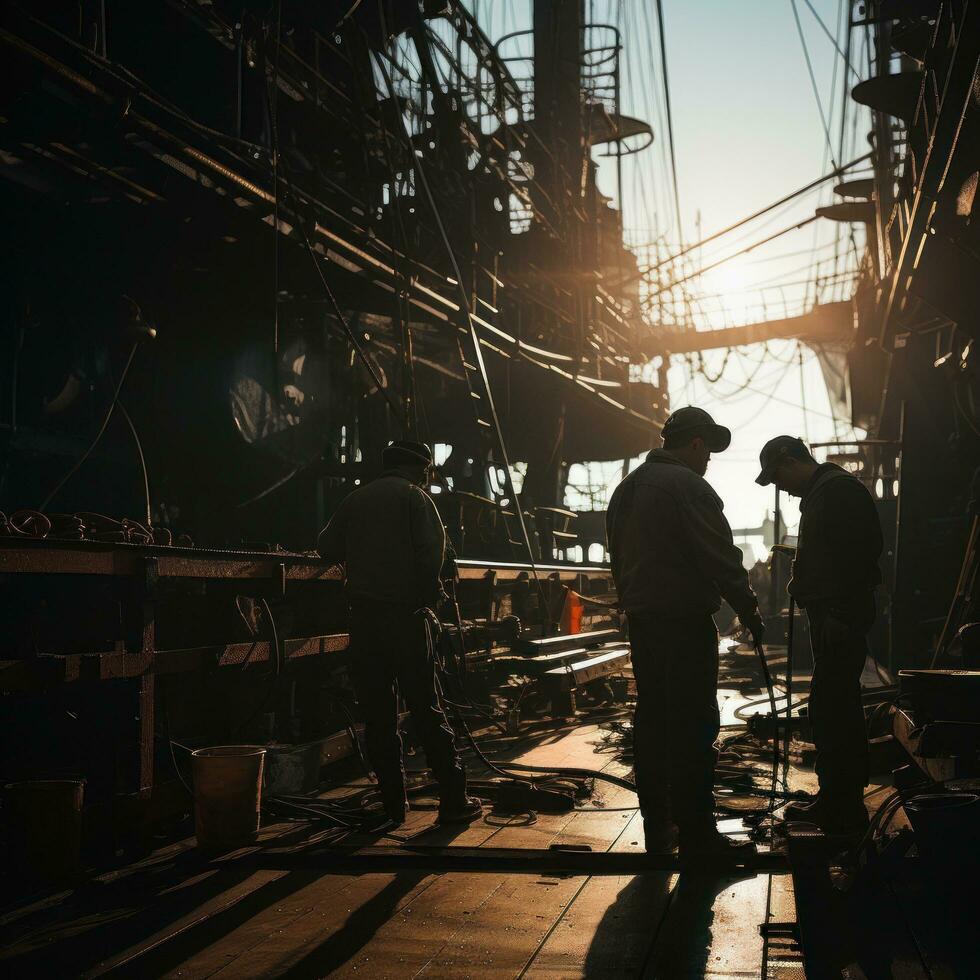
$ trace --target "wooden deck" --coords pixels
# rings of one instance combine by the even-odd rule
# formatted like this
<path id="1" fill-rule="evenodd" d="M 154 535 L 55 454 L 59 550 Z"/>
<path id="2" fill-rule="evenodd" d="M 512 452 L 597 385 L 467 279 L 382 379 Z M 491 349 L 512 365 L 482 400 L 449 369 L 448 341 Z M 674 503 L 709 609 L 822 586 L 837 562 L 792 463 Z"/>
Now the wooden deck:
<path id="1" fill-rule="evenodd" d="M 763 939 L 759 932 L 772 897 L 766 874 L 735 880 L 702 875 L 568 876 L 486 873 L 329 874 L 311 870 L 257 870 L 246 851 L 214 863 L 202 862 L 190 839 L 162 849 L 142 862 L 102 876 L 77 889 L 7 914 L 0 922 L 4 933 L 0 965 L 12 976 L 325 977 L 754 977 L 763 975 Z M 435 827 L 433 809 L 415 809 L 397 833 L 369 841 L 375 845 L 426 844 L 532 848 L 583 844 L 595 851 L 642 852 L 642 826 L 631 791 L 597 782 L 597 793 L 577 813 L 495 817 L 452 831 Z M 549 738 L 519 758 L 532 764 L 590 766 L 625 775 L 628 770 L 601 750 L 599 726 L 587 723 Z M 304 846 L 315 834 L 308 825 L 288 823 L 264 828 L 264 844 Z M 781 921 L 792 913 L 790 878 L 772 878 Z M 740 821 L 727 821 L 723 830 L 740 832 Z"/>

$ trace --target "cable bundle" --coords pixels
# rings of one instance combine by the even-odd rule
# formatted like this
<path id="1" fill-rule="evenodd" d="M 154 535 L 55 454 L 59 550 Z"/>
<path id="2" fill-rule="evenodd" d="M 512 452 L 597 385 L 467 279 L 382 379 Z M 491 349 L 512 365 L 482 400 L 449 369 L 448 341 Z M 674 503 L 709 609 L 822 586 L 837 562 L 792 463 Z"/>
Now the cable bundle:
<path id="1" fill-rule="evenodd" d="M 0 511 L 0 537 L 16 537 L 36 539 L 45 539 L 166 546 L 172 545 L 172 532 L 166 528 L 153 527 L 131 518 L 118 519 L 94 512 L 62 513 L 45 513 L 30 509 L 21 509 L 8 515 Z"/>

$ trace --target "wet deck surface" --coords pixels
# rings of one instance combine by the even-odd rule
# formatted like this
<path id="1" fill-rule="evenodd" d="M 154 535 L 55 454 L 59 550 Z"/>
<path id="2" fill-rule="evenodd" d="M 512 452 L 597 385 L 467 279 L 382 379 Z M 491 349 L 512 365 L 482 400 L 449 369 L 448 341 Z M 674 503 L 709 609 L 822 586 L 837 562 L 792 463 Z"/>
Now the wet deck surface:
<path id="1" fill-rule="evenodd" d="M 736 879 L 705 873 L 582 876 L 485 873 L 387 873 L 335 874 L 309 869 L 259 869 L 245 854 L 206 864 L 188 840 L 157 851 L 152 857 L 3 917 L 0 968 L 13 976 L 44 975 L 218 977 L 627 977 L 802 977 L 799 955 L 790 941 L 771 940 L 766 949 L 761 929 L 765 922 L 792 923 L 795 917 L 791 877 L 759 874 Z M 555 844 L 589 846 L 593 851 L 642 852 L 644 841 L 633 792 L 598 782 L 595 796 L 579 805 L 591 812 L 505 816 L 492 815 L 463 829 L 438 829 L 433 809 L 413 809 L 404 825 L 389 836 L 358 839 L 379 846 L 421 844 L 545 849 Z M 623 776 L 629 772 L 604 742 L 599 724 L 583 722 L 546 737 L 518 759 L 535 764 L 594 767 Z M 305 847 L 313 831 L 307 824 L 283 823 L 263 829 L 265 845 Z M 730 689 L 720 692 L 725 722 L 735 706 L 751 699 Z M 813 776 L 794 771 L 790 782 L 809 789 Z M 743 833 L 741 819 L 721 823 L 726 833 Z"/>

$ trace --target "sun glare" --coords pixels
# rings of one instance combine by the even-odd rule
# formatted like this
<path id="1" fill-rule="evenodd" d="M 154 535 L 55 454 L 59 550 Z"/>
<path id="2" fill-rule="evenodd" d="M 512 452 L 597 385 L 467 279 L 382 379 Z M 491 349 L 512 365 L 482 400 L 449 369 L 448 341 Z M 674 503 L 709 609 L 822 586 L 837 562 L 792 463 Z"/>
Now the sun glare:
<path id="1" fill-rule="evenodd" d="M 739 259 L 735 259 L 705 273 L 699 283 L 699 291 L 703 297 L 701 305 L 702 314 L 707 326 L 714 329 L 745 323 L 754 303 L 753 293 L 747 286 L 749 282 L 744 265 Z"/>

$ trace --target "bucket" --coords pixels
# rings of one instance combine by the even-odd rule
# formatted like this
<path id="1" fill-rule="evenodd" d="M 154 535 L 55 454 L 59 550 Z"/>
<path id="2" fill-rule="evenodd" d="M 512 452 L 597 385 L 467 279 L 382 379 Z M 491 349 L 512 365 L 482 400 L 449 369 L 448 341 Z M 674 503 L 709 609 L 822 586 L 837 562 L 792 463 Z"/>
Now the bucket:
<path id="1" fill-rule="evenodd" d="M 230 850 L 254 843 L 260 824 L 261 790 L 266 749 L 262 746 L 232 745 L 198 749 L 191 753 L 195 804 L 195 828 L 199 849 L 214 853 Z"/>
<path id="2" fill-rule="evenodd" d="M 947 864 L 975 860 L 977 849 L 980 844 L 980 795 L 966 792 L 950 792 L 912 796 L 905 804 L 905 810 L 914 832 L 919 855 L 926 860 Z"/>
<path id="3" fill-rule="evenodd" d="M 11 865 L 25 878 L 53 883 L 69 881 L 79 868 L 84 780 L 51 779 L 19 782 L 5 786 L 4 803 L 7 819 Z"/>
<path id="4" fill-rule="evenodd" d="M 270 795 L 299 795 L 315 789 L 319 783 L 323 745 L 323 739 L 299 745 L 269 745 L 266 760 L 266 792 Z"/>

